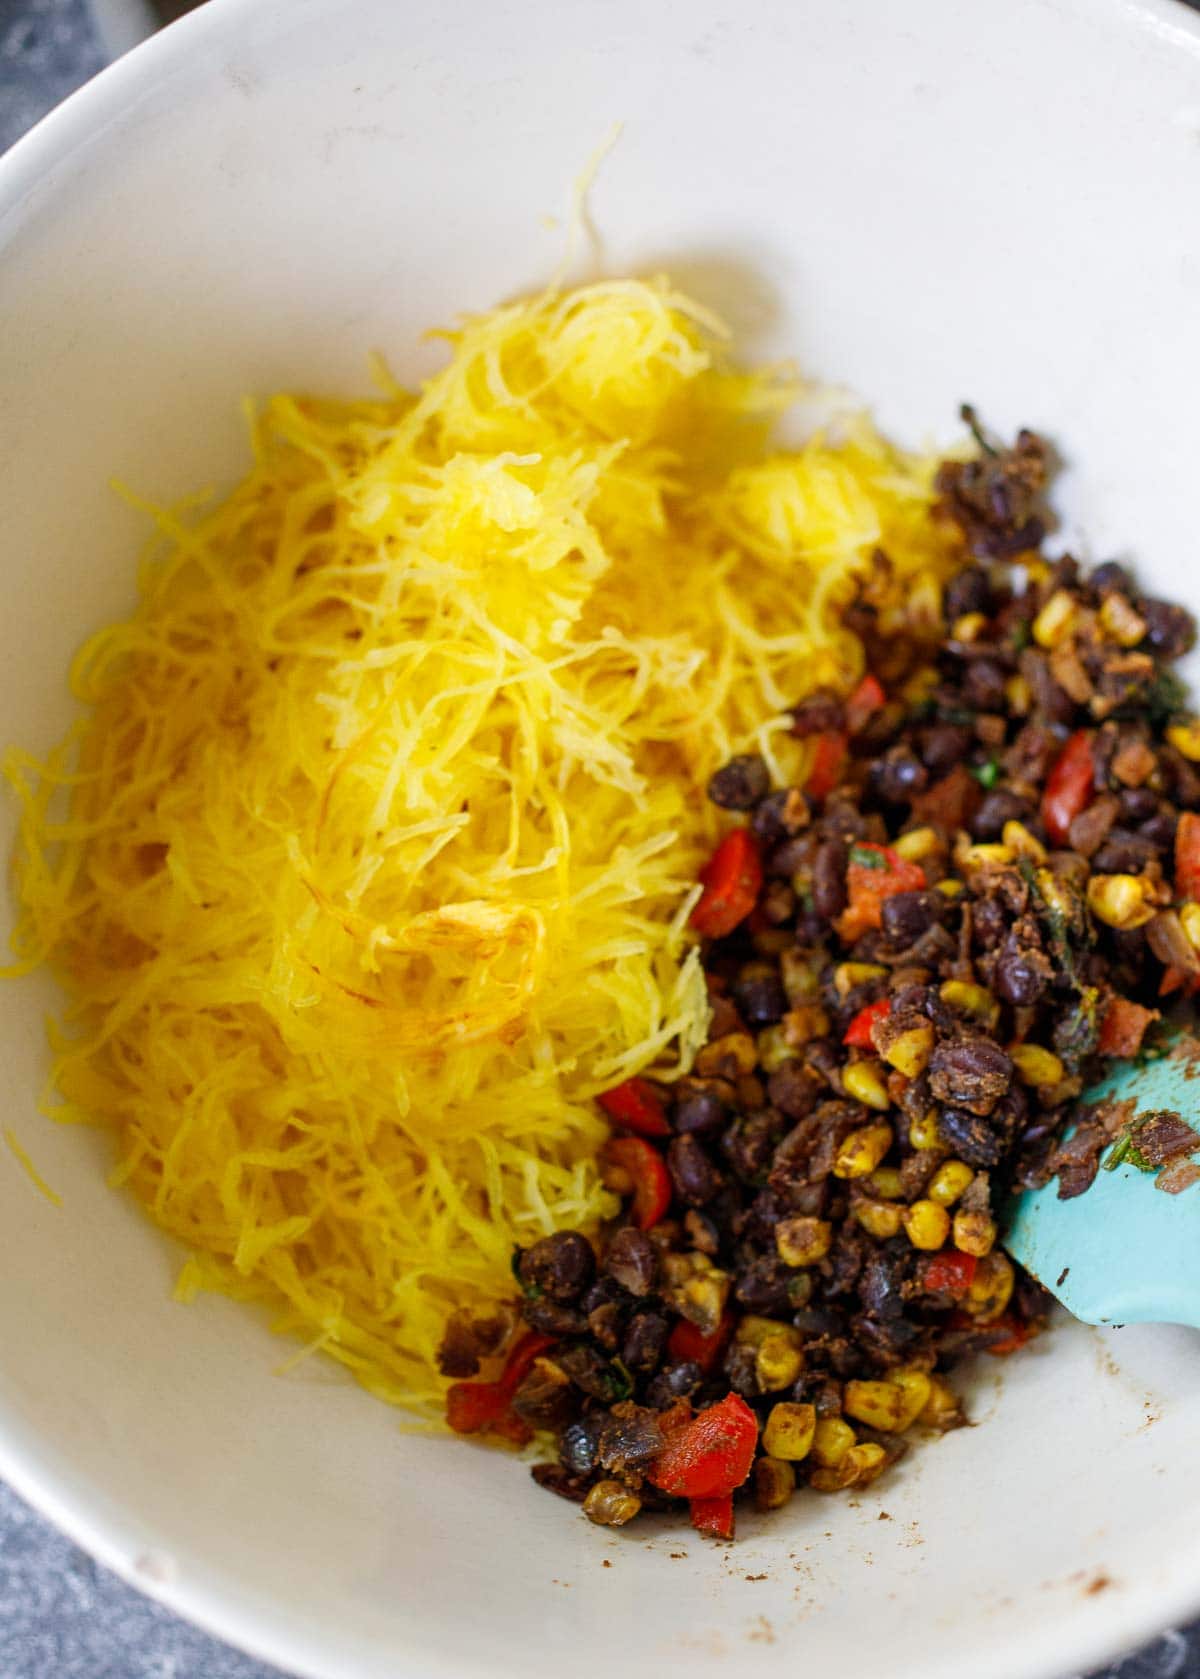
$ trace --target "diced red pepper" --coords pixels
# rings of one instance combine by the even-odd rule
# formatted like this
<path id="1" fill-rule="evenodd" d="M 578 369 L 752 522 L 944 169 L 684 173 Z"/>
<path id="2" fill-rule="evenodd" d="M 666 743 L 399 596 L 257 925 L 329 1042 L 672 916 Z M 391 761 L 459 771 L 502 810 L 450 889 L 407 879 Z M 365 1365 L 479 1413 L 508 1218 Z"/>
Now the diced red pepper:
<path id="1" fill-rule="evenodd" d="M 1097 1047 L 1101 1055 L 1132 1057 L 1139 1053 L 1145 1032 L 1152 1022 L 1160 1018 L 1159 1011 L 1145 1008 L 1135 1002 L 1119 996 L 1112 996 L 1109 1001 L 1102 1020 Z"/>
<path id="2" fill-rule="evenodd" d="M 1181 990 L 1184 996 L 1193 996 L 1200 988 L 1200 975 L 1193 975 L 1174 965 L 1168 965 L 1164 970 L 1158 993 L 1161 998 Z"/>
<path id="3" fill-rule="evenodd" d="M 644 1136 L 666 1136 L 671 1133 L 662 1101 L 655 1090 L 643 1079 L 634 1077 L 599 1095 L 598 1103 L 612 1120 L 624 1128 Z"/>
<path id="4" fill-rule="evenodd" d="M 824 800 L 838 784 L 848 749 L 847 737 L 839 732 L 825 732 L 813 736 L 813 756 L 805 787 L 806 792 L 815 800 Z"/>
<path id="5" fill-rule="evenodd" d="M 667 1345 L 670 1356 L 676 1362 L 692 1361 L 698 1364 L 706 1375 L 715 1367 L 733 1333 L 734 1321 L 732 1313 L 726 1313 L 714 1331 L 706 1335 L 697 1326 L 682 1318 L 676 1323 L 669 1335 Z"/>
<path id="6" fill-rule="evenodd" d="M 1193 812 L 1182 812 L 1178 819 L 1175 842 L 1175 889 L 1178 897 L 1190 900 L 1200 900 L 1200 815 Z"/>
<path id="7" fill-rule="evenodd" d="M 690 1524 L 700 1533 L 726 1540 L 733 1539 L 735 1523 L 732 1494 L 728 1493 L 711 1498 L 695 1498 L 690 1501 Z"/>
<path id="8" fill-rule="evenodd" d="M 992 1356 L 1006 1356 L 1022 1348 L 1031 1336 L 1028 1325 L 1007 1312 L 985 1327 L 992 1331 L 1005 1330 L 1003 1338 L 990 1344 L 985 1350 Z"/>
<path id="9" fill-rule="evenodd" d="M 1053 844 L 1061 846 L 1068 844 L 1070 823 L 1092 802 L 1095 792 L 1091 732 L 1081 729 L 1070 736 L 1050 771 L 1042 797 L 1040 811 L 1044 827 Z"/>
<path id="10" fill-rule="evenodd" d="M 724 937 L 735 929 L 754 908 L 763 880 L 762 864 L 754 837 L 747 828 L 738 828 L 729 833 L 721 842 L 698 876 L 705 889 L 691 914 L 691 924 L 701 936 L 709 938 Z"/>
<path id="11" fill-rule="evenodd" d="M 649 1143 L 638 1136 L 616 1137 L 607 1142 L 605 1154 L 629 1174 L 633 1181 L 633 1212 L 637 1227 L 645 1232 L 661 1221 L 671 1201 L 671 1183 L 663 1158 Z"/>
<path id="12" fill-rule="evenodd" d="M 873 674 L 866 674 L 846 701 L 845 712 L 847 726 L 851 734 L 859 733 L 873 714 L 886 704 L 886 694 L 881 684 Z"/>
<path id="13" fill-rule="evenodd" d="M 671 1436 L 647 1473 L 652 1483 L 669 1494 L 695 1499 L 715 1499 L 731 1492 L 745 1481 L 751 1469 L 758 1436 L 758 1423 L 754 1412 L 739 1395 L 731 1393 L 723 1400 L 699 1412 L 692 1421 Z"/>
<path id="14" fill-rule="evenodd" d="M 871 1029 L 876 1022 L 887 1018 L 891 1011 L 891 1001 L 886 997 L 862 1008 L 853 1018 L 843 1036 L 843 1044 L 847 1046 L 869 1048 L 873 1046 Z"/>
<path id="15" fill-rule="evenodd" d="M 975 1256 L 952 1249 L 947 1249 L 932 1255 L 925 1263 L 922 1279 L 923 1286 L 927 1291 L 937 1293 L 965 1294 L 969 1290 L 979 1262 Z"/>
<path id="16" fill-rule="evenodd" d="M 446 1393 L 446 1420 L 454 1431 L 466 1434 L 488 1432 L 524 1446 L 532 1437 L 532 1430 L 526 1422 L 511 1410 L 511 1399 L 537 1357 L 553 1344 L 551 1337 L 537 1332 L 523 1337 L 510 1352 L 501 1376 L 497 1381 L 458 1382 L 451 1385 Z"/>
<path id="17" fill-rule="evenodd" d="M 903 859 L 891 848 L 869 843 L 857 843 L 852 847 L 847 876 L 848 906 L 835 925 L 838 935 L 845 943 L 853 943 L 869 930 L 880 927 L 882 903 L 895 894 L 923 888 L 926 884 L 925 872 L 919 865 Z M 855 853 L 868 853 L 879 862 L 856 860 Z"/>

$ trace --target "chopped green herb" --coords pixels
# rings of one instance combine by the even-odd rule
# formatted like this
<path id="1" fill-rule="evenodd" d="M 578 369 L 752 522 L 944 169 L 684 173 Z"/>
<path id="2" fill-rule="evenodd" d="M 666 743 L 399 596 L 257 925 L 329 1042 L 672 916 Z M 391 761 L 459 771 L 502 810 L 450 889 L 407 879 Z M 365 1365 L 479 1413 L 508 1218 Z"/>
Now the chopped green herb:
<path id="1" fill-rule="evenodd" d="M 1129 1133 L 1125 1132 L 1116 1140 L 1102 1164 L 1105 1170 L 1113 1170 L 1127 1158 L 1132 1146 L 1132 1141 Z"/>
<path id="2" fill-rule="evenodd" d="M 960 416 L 968 428 L 981 451 L 987 456 L 995 456 L 997 452 L 995 448 L 989 441 L 982 427 L 975 410 L 971 404 L 963 403 L 960 408 Z"/>
<path id="3" fill-rule="evenodd" d="M 1001 768 L 998 759 L 992 758 L 982 765 L 971 766 L 970 772 L 983 788 L 990 789 L 994 787 L 1001 774 Z"/>
<path id="4" fill-rule="evenodd" d="M 1031 639 L 1031 627 L 1026 619 L 1018 619 L 1014 624 L 1010 636 L 1010 641 L 1015 651 L 1020 652 L 1030 645 Z"/>
<path id="5" fill-rule="evenodd" d="M 952 724 L 960 726 L 971 726 L 975 720 L 975 713 L 967 708 L 959 707 L 949 707 L 939 712 L 940 720 Z"/>
<path id="6" fill-rule="evenodd" d="M 611 1381 L 615 1400 L 620 1401 L 628 1398 L 633 1391 L 634 1385 L 633 1377 L 628 1368 L 620 1357 L 615 1357 L 610 1361 Z"/>
<path id="7" fill-rule="evenodd" d="M 1089 1055 L 1093 1053 L 1099 1038 L 1100 1023 L 1098 1017 L 1099 993 L 1097 987 L 1087 986 L 1080 989 L 1072 1006 L 1060 1019 L 1052 1033 L 1053 1047 L 1071 1071 L 1076 1070 Z"/>
<path id="8" fill-rule="evenodd" d="M 519 1267 L 521 1258 L 524 1250 L 518 1246 L 513 1249 L 510 1264 L 510 1269 L 524 1297 L 531 1300 L 542 1298 L 543 1290 L 536 1284 L 528 1284 L 523 1281 Z"/>
<path id="9" fill-rule="evenodd" d="M 874 869 L 882 869 L 887 867 L 887 860 L 880 852 L 864 846 L 851 846 L 849 855 L 850 861 L 858 866 Z"/>

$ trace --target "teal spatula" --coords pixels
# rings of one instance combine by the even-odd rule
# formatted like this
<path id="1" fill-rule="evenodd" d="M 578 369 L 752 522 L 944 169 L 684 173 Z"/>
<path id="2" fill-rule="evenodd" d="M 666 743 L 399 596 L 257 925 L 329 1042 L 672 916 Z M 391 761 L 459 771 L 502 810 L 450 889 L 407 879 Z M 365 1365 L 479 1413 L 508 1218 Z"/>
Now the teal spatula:
<path id="1" fill-rule="evenodd" d="M 1200 1327 L 1200 1182 L 1176 1195 L 1157 1190 L 1153 1174 L 1123 1162 L 1110 1171 L 1101 1168 L 1094 1183 L 1080 1197 L 1059 1201 L 1056 1182 L 1022 1195 L 1016 1203 L 1005 1242 L 1008 1251 L 1078 1318 L 1087 1323 L 1105 1325 L 1143 1321 L 1177 1323 Z M 1144 1063 L 1124 1062 L 1086 1094 L 1087 1101 L 1132 1099 L 1138 1112 L 1169 1109 L 1200 1131 L 1200 1061 L 1176 1054 Z"/>

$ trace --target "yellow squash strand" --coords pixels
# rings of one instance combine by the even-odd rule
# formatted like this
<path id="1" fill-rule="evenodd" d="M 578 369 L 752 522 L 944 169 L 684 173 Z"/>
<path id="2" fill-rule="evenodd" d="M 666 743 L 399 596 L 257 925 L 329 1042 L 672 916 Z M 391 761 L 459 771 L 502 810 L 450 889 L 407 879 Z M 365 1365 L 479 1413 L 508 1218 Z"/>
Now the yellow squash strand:
<path id="1" fill-rule="evenodd" d="M 862 651 L 838 620 L 855 578 L 882 545 L 904 590 L 929 586 L 949 562 L 930 523 L 931 463 L 892 450 L 864 423 L 790 453 L 770 452 L 767 428 L 791 393 L 779 375 L 745 376 L 722 365 L 719 325 L 665 283 L 623 281 L 513 303 L 448 332 L 449 364 L 416 395 L 348 403 L 278 395 L 253 426 L 254 468 L 207 516 L 159 511 L 136 614 L 90 639 L 71 672 L 82 721 L 44 764 L 10 752 L 6 768 L 21 800 L 15 972 L 50 961 L 70 1001 L 54 1033 L 56 1113 L 111 1126 L 118 1150 L 113 1176 L 189 1249 L 179 1293 L 210 1287 L 275 1306 L 278 1327 L 319 1345 L 382 1397 L 433 1411 L 442 1392 L 434 1357 L 449 1307 L 503 1298 L 513 1244 L 612 1213 L 594 1164 L 605 1131 L 593 1095 L 641 1068 L 686 1066 L 706 1027 L 705 986 L 685 931 L 691 881 L 715 833 L 703 782 L 730 751 L 758 745 L 781 775 L 804 767 L 781 712 L 816 683 L 853 681 Z"/>

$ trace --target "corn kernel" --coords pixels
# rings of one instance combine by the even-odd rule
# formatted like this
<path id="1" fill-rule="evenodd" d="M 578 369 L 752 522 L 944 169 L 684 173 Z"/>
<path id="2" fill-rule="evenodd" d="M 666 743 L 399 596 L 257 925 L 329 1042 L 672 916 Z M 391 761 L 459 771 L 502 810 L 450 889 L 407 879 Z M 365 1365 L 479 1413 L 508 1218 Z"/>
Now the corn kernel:
<path id="1" fill-rule="evenodd" d="M 877 1061 L 864 1060 L 847 1065 L 842 1071 L 842 1084 L 846 1095 L 869 1107 L 885 1112 L 891 1104 L 882 1069 Z M 872 1170 L 881 1155 L 871 1161 L 864 1171 Z M 862 1175 L 860 1171 L 838 1175 Z"/>
<path id="2" fill-rule="evenodd" d="M 1114 590 L 1105 596 L 1099 609 L 1099 621 L 1106 635 L 1123 647 L 1133 647 L 1144 638 L 1147 632 L 1147 623 L 1136 611 L 1126 597 Z"/>
<path id="3" fill-rule="evenodd" d="M 838 1466 L 831 1468 L 814 1468 L 810 1473 L 808 1479 L 809 1486 L 815 1491 L 822 1493 L 829 1493 L 843 1490 L 851 1486 L 855 1479 L 857 1465 L 851 1460 L 849 1450 Z"/>
<path id="4" fill-rule="evenodd" d="M 1049 581 L 1052 569 L 1049 563 L 1031 550 L 1028 558 L 1022 557 L 1019 563 L 1023 565 L 1028 582 L 1032 586 L 1042 585 Z"/>
<path id="5" fill-rule="evenodd" d="M 833 978 L 835 990 L 840 999 L 844 999 L 854 988 L 873 980 L 886 977 L 888 969 L 877 964 L 850 962 L 840 963 L 835 969 Z"/>
<path id="6" fill-rule="evenodd" d="M 987 617 L 982 612 L 969 612 L 958 617 L 951 626 L 951 639 L 962 642 L 975 642 L 987 626 Z"/>
<path id="7" fill-rule="evenodd" d="M 1038 1045 L 1024 1043 L 1011 1045 L 1008 1052 L 1018 1076 L 1022 1082 L 1035 1088 L 1053 1087 L 1062 1081 L 1064 1073 L 1063 1063 L 1053 1052 Z"/>
<path id="8" fill-rule="evenodd" d="M 762 1444 L 767 1455 L 793 1462 L 802 1460 L 808 1455 L 813 1443 L 816 1425 L 815 1409 L 811 1404 L 782 1401 L 772 1407 L 763 1431 Z"/>
<path id="9" fill-rule="evenodd" d="M 941 676 L 935 666 L 925 665 L 915 670 L 905 683 L 901 691 L 901 697 L 910 708 L 916 708 L 932 695 L 941 680 Z M 940 607 L 935 617 L 940 620 Z"/>
<path id="10" fill-rule="evenodd" d="M 934 1045 L 934 1030 L 931 1022 L 925 1021 L 899 1034 L 883 1052 L 883 1059 L 907 1078 L 915 1078 L 923 1072 L 928 1064 Z"/>
<path id="11" fill-rule="evenodd" d="M 739 1320 L 735 1332 L 735 1339 L 738 1344 L 759 1347 L 768 1336 L 783 1333 L 794 1338 L 794 1345 L 801 1346 L 800 1333 L 791 1326 L 770 1318 L 749 1314 Z"/>
<path id="12" fill-rule="evenodd" d="M 759 1387 L 764 1393 L 778 1391 L 792 1386 L 803 1371 L 805 1361 L 802 1349 L 784 1331 L 766 1335 L 758 1348 L 755 1363 L 755 1374 Z"/>
<path id="13" fill-rule="evenodd" d="M 936 1109 L 931 1109 L 927 1113 L 912 1120 L 909 1127 L 909 1144 L 915 1150 L 926 1150 L 942 1147 Z"/>
<path id="14" fill-rule="evenodd" d="M 887 1123 L 876 1123 L 851 1131 L 841 1144 L 834 1161 L 833 1174 L 840 1178 L 858 1178 L 867 1176 L 878 1166 L 892 1145 L 894 1133 Z M 848 1075 L 853 1069 L 848 1067 L 843 1074 L 843 1081 L 849 1094 Z"/>
<path id="15" fill-rule="evenodd" d="M 840 1417 L 820 1419 L 816 1424 L 811 1451 L 814 1461 L 823 1469 L 833 1469 L 838 1467 L 857 1441 L 854 1429 Z"/>
<path id="16" fill-rule="evenodd" d="M 977 1020 L 986 1025 L 993 1026 L 999 1017 L 999 1005 L 991 991 L 986 988 L 966 981 L 948 980 L 939 987 L 939 995 L 946 1005 Z"/>
<path id="17" fill-rule="evenodd" d="M 894 1202 L 865 1200 L 854 1204 L 854 1214 L 859 1224 L 870 1235 L 880 1240 L 885 1240 L 895 1236 L 900 1232 L 902 1221 L 902 1208 Z"/>
<path id="18" fill-rule="evenodd" d="M 828 1221 L 804 1215 L 799 1215 L 781 1221 L 776 1227 L 775 1233 L 777 1252 L 785 1264 L 797 1267 L 815 1264 L 828 1253 L 832 1242 L 832 1224 Z"/>
<path id="19" fill-rule="evenodd" d="M 1006 681 L 1004 690 L 1008 709 L 1013 715 L 1024 716 L 1028 714 L 1032 701 L 1032 695 L 1027 680 L 1019 674 L 1015 674 Z"/>
<path id="20" fill-rule="evenodd" d="M 934 1251 L 942 1247 L 950 1234 L 951 1222 L 949 1214 L 933 1200 L 919 1199 L 904 1210 L 902 1217 L 903 1228 L 913 1246 L 926 1251 Z"/>
<path id="21" fill-rule="evenodd" d="M 950 1385 L 941 1376 L 931 1375 L 929 1397 L 917 1420 L 922 1425 L 945 1431 L 962 1423 L 964 1419 L 960 1402 Z"/>
<path id="22" fill-rule="evenodd" d="M 790 1049 L 800 1048 L 814 1039 L 828 1035 L 831 1025 L 829 1015 L 822 1005 L 815 1002 L 805 1002 L 794 1005 L 783 1016 L 779 1028 L 783 1042 Z"/>
<path id="23" fill-rule="evenodd" d="M 1194 903 L 1187 903 L 1179 910 L 1179 918 L 1187 938 L 1194 948 L 1200 949 L 1200 904 Z"/>
<path id="24" fill-rule="evenodd" d="M 961 1161 L 952 1158 L 939 1166 L 929 1183 L 926 1193 L 929 1198 L 943 1207 L 950 1207 L 966 1190 L 974 1178 L 974 1170 Z"/>
<path id="25" fill-rule="evenodd" d="M 1010 820 L 1003 825 L 1002 838 L 1003 842 L 1017 858 L 1026 858 L 1038 864 L 1045 863 L 1047 856 L 1046 849 L 1033 833 L 1020 821 Z"/>
<path id="26" fill-rule="evenodd" d="M 757 1063 L 757 1048 L 754 1039 L 746 1032 L 734 1032 L 712 1041 L 704 1046 L 698 1053 L 695 1064 L 697 1073 L 702 1077 L 711 1076 L 736 1077 L 752 1073 Z"/>
<path id="27" fill-rule="evenodd" d="M 985 1323 L 1001 1315 L 1007 1307 L 1012 1295 L 1015 1279 L 1014 1268 L 1003 1253 L 994 1249 L 979 1261 L 964 1304 L 967 1311 Z"/>
<path id="28" fill-rule="evenodd" d="M 762 1511 L 776 1509 L 787 1503 L 795 1489 L 796 1477 L 791 1462 L 780 1458 L 765 1456 L 756 1461 L 754 1471 L 754 1490 L 756 1507 Z"/>
<path id="29" fill-rule="evenodd" d="M 941 849 L 941 841 L 935 829 L 925 825 L 898 836 L 892 843 L 892 848 L 902 859 L 912 862 L 920 862 Z"/>
<path id="30" fill-rule="evenodd" d="M 929 1400 L 932 1388 L 931 1377 L 926 1371 L 913 1367 L 902 1367 L 893 1371 L 889 1379 L 893 1385 L 899 1388 L 904 1398 L 900 1431 L 904 1431 L 911 1427 L 924 1410 Z"/>
<path id="31" fill-rule="evenodd" d="M 883 1447 L 874 1442 L 863 1442 L 851 1448 L 843 1465 L 843 1469 L 850 1468 L 852 1472 L 851 1484 L 855 1486 L 865 1486 L 877 1477 L 887 1465 L 887 1453 Z"/>
<path id="32" fill-rule="evenodd" d="M 1127 874 L 1092 875 L 1088 882 L 1087 893 L 1088 905 L 1094 915 L 1109 926 L 1125 930 L 1138 927 L 1152 919 L 1157 909 L 1153 886 L 1144 877 Z"/>
<path id="33" fill-rule="evenodd" d="M 961 1251 L 981 1259 L 991 1253 L 998 1233 L 995 1220 L 985 1213 L 960 1210 L 954 1216 L 952 1229 L 954 1246 Z"/>
<path id="34" fill-rule="evenodd" d="M 773 1072 L 786 1062 L 795 1058 L 792 1050 L 780 1025 L 775 1025 L 766 1028 L 757 1035 L 758 1066 L 766 1072 Z"/>
<path id="35" fill-rule="evenodd" d="M 869 1175 L 867 1186 L 873 1195 L 883 1200 L 893 1200 L 901 1198 L 904 1190 L 900 1171 L 897 1167 L 879 1166 Z"/>
<path id="36" fill-rule="evenodd" d="M 1044 604 L 1034 621 L 1032 627 L 1033 639 L 1043 648 L 1052 649 L 1064 642 L 1072 633 L 1076 617 L 1076 605 L 1072 596 L 1065 590 L 1056 590 Z"/>
<path id="37" fill-rule="evenodd" d="M 784 952 L 780 959 L 781 977 L 789 1003 L 793 1008 L 804 1002 L 814 1001 L 819 997 L 820 985 L 819 973 L 809 954 L 799 950 L 793 949 Z"/>
<path id="38" fill-rule="evenodd" d="M 623 1526 L 637 1514 L 641 1507 L 641 1499 L 636 1493 L 617 1480 L 602 1480 L 591 1488 L 583 1503 L 583 1513 L 596 1525 Z"/>
<path id="39" fill-rule="evenodd" d="M 967 869 L 974 869 L 1006 866 L 1014 861 L 1014 852 L 1007 844 L 997 843 L 979 843 L 965 846 L 958 859 L 961 866 Z"/>
<path id="40" fill-rule="evenodd" d="M 936 890 L 945 897 L 952 900 L 962 895 L 965 889 L 963 882 L 955 878 L 949 877 L 937 883 Z"/>
<path id="41" fill-rule="evenodd" d="M 1200 720 L 1192 720 L 1167 727 L 1166 738 L 1169 743 L 1186 758 L 1192 761 L 1200 761 Z"/>

